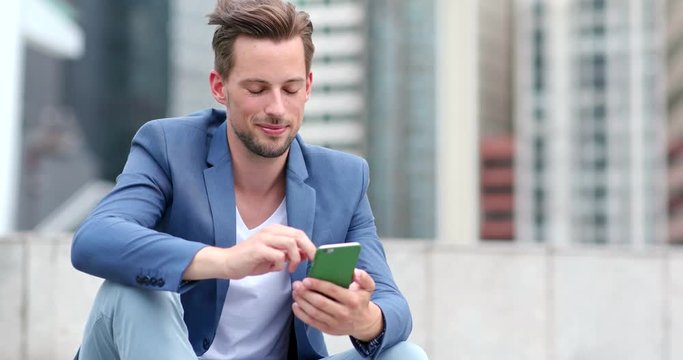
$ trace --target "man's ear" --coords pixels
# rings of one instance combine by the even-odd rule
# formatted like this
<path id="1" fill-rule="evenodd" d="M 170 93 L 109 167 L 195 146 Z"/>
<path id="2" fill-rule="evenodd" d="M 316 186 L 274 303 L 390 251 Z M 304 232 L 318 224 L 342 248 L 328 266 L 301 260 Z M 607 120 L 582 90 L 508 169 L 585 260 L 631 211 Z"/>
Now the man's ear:
<path id="1" fill-rule="evenodd" d="M 221 75 L 215 70 L 211 70 L 209 77 L 211 91 L 214 98 L 217 102 L 227 106 L 227 99 L 225 89 L 224 89 L 227 84 L 224 81 Z"/>
<path id="2" fill-rule="evenodd" d="M 310 96 L 312 88 L 313 74 L 312 72 L 309 72 L 307 77 L 306 80 L 306 100 L 308 100 Z"/>

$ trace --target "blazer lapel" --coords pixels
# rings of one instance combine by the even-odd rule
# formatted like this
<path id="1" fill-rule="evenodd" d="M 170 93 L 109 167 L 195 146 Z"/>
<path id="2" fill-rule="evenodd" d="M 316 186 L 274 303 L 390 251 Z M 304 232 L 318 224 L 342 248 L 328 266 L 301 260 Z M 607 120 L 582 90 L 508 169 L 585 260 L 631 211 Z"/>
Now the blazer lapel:
<path id="1" fill-rule="evenodd" d="M 288 220 L 288 225 L 303 231 L 313 240 L 313 232 L 316 203 L 316 193 L 314 189 L 305 183 L 308 173 L 301 147 L 302 141 L 298 135 L 290 147 L 287 167 L 286 190 L 286 201 Z M 299 356 L 310 356 L 327 354 L 324 348 L 319 347 L 324 344 L 321 332 L 310 332 L 310 327 L 295 317 L 294 326 Z M 292 282 L 303 279 L 307 274 L 309 261 L 302 261 L 290 277 Z"/>
<path id="2" fill-rule="evenodd" d="M 231 159 L 227 141 L 227 121 L 216 129 L 211 140 L 207 162 L 209 166 L 204 172 L 205 183 L 213 221 L 215 246 L 224 248 L 234 246 L 236 242 L 236 219 L 234 186 Z M 216 320 L 220 317 L 229 284 L 228 280 L 217 279 L 217 287 Z"/>
<path id="3" fill-rule="evenodd" d="M 292 143 L 290 147 L 287 165 L 286 186 L 286 202 L 288 222 L 288 226 L 303 230 L 312 240 L 316 202 L 316 194 L 315 190 L 304 182 L 308 177 L 308 173 L 300 145 L 301 140 L 298 134 L 296 138 Z M 300 280 L 307 275 L 308 261 L 302 261 L 295 271 L 291 276 L 292 281 Z"/>

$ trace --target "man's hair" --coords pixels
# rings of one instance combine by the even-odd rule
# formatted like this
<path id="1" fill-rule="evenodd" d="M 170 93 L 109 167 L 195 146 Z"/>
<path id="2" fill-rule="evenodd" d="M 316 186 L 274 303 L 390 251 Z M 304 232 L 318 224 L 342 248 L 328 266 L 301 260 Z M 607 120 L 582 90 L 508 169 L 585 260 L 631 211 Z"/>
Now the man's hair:
<path id="1" fill-rule="evenodd" d="M 240 35 L 260 39 L 269 39 L 275 41 L 289 40 L 297 36 L 301 37 L 304 47 L 306 72 L 309 73 L 314 50 L 312 39 L 313 26 L 308 13 L 301 11 L 297 11 L 294 5 L 290 3 L 286 3 L 281 0 L 218 0 L 214 12 L 208 15 L 210 25 L 217 25 L 212 42 L 214 53 L 214 66 L 216 70 L 222 77 L 226 78 L 234 65 L 234 42 Z"/>

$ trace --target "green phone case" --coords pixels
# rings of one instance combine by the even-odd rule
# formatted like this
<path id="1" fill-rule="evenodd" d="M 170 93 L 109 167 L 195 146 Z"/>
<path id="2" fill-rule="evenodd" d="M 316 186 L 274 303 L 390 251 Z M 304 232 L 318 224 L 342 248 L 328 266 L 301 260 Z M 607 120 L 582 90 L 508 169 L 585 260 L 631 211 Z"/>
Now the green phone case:
<path id="1" fill-rule="evenodd" d="M 325 245 L 318 248 L 308 276 L 314 278 L 329 281 L 347 289 L 352 282 L 354 269 L 358 259 L 361 247 L 359 243 L 355 242 L 349 243 Z"/>

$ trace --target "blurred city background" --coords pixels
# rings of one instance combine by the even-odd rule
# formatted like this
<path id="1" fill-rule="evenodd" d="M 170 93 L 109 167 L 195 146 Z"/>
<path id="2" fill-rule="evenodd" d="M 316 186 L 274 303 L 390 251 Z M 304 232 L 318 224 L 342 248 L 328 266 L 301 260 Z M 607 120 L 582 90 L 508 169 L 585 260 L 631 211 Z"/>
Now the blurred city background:
<path id="1" fill-rule="evenodd" d="M 364 156 L 371 166 L 370 197 L 380 236 L 388 240 L 389 260 L 412 271 L 396 274 L 421 318 L 416 319 L 416 340 L 438 359 L 560 359 L 681 359 L 683 348 L 672 339 L 683 335 L 683 289 L 683 265 L 677 244 L 683 244 L 683 1 L 671 0 L 300 0 L 293 2 L 310 13 L 315 27 L 314 87 L 301 133 L 306 141 Z M 210 95 L 207 78 L 213 62 L 210 28 L 206 16 L 214 6 L 214 0 L 11 0 L 0 3 L 0 43 L 5 53 L 0 61 L 0 236 L 24 241 L 43 236 L 58 242 L 75 229 L 90 209 L 111 188 L 126 159 L 132 136 L 146 120 L 182 115 L 217 105 Z M 7 262 L 30 272 L 25 251 L 8 252 L 24 259 Z M 17 309 L 27 313 L 26 298 L 39 295 L 22 293 Z M 19 331 L 22 359 L 32 352 Z M 13 325 L 9 311 L 0 314 L 0 324 Z M 15 320 L 27 335 L 32 319 Z M 457 309 L 448 316 L 431 308 Z M 465 270 L 458 276 L 448 273 L 449 269 Z M 420 260 L 411 260 L 411 252 L 422 254 Z"/>

